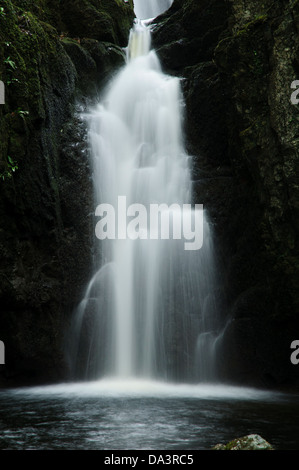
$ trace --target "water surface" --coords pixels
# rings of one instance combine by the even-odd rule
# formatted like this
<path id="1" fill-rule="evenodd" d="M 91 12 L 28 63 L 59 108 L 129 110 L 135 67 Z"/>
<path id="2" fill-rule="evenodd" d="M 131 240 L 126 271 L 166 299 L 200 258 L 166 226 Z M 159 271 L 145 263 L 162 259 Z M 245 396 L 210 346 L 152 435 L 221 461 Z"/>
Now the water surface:
<path id="1" fill-rule="evenodd" d="M 248 388 L 205 385 L 174 385 L 155 382 L 137 381 L 124 382 L 111 380 L 90 383 L 67 384 L 2 391 L 0 395 L 0 449 L 41 450 L 208 450 L 218 442 L 224 443 L 234 438 L 251 433 L 258 433 L 267 440 L 278 450 L 299 450 L 298 397 Z"/>

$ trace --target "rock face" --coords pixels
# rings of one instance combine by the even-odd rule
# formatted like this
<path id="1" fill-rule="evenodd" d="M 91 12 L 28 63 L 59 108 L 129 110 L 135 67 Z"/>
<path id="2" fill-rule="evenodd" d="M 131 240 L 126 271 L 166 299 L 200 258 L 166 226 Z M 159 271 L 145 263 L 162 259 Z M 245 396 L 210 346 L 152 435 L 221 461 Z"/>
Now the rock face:
<path id="1" fill-rule="evenodd" d="M 260 450 L 274 450 L 271 444 L 270 444 L 264 439 L 260 436 L 256 434 L 253 434 L 245 436 L 235 439 L 226 444 L 218 444 L 211 449 L 214 450 L 255 450 L 253 451 Z"/>
<path id="2" fill-rule="evenodd" d="M 291 103 L 291 83 L 299 77 L 299 3 L 290 1 L 279 2 L 247 0 L 180 1 L 175 0 L 170 10 L 155 21 L 154 45 L 167 72 L 181 76 L 186 103 L 186 137 L 189 151 L 193 155 L 196 202 L 204 204 L 209 212 L 214 231 L 222 280 L 220 290 L 223 308 L 223 330 L 219 356 L 219 376 L 225 380 L 269 386 L 298 385 L 299 369 L 290 362 L 290 343 L 298 335 L 299 283 L 298 230 L 298 106 Z"/>
<path id="3" fill-rule="evenodd" d="M 0 0 L 0 78 L 5 83 L 6 103 L 0 106 L 0 209 L 1 218 L 0 239 L 0 339 L 5 343 L 6 365 L 2 367 L 0 382 L 4 386 L 59 380 L 65 373 L 62 345 L 67 321 L 90 275 L 94 206 L 86 139 L 86 127 L 80 116 L 112 74 L 124 61 L 122 46 L 126 44 L 134 15 L 132 5 L 119 0 L 67 2 L 50 1 Z"/>

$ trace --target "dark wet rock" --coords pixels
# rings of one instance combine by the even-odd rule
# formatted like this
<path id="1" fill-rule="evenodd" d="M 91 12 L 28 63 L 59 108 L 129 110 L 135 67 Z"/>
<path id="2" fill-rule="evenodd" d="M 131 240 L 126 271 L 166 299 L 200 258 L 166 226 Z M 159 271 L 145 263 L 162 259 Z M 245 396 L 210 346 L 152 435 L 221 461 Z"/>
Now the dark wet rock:
<path id="1" fill-rule="evenodd" d="M 186 0 L 181 2 L 175 0 L 171 9 L 155 21 L 153 42 L 167 72 L 181 76 L 186 106 L 185 113 L 186 142 L 194 163 L 195 202 L 202 203 L 208 210 L 215 237 L 222 283 L 220 288 L 224 295 L 223 320 L 228 322 L 221 338 L 223 355 L 219 358 L 221 375 L 226 380 L 270 386 L 296 386 L 299 382 L 299 371 L 290 362 L 290 345 L 299 328 L 298 313 L 299 309 L 298 182 L 298 131 L 297 106 L 290 104 L 291 82 L 299 77 L 298 2 L 246 1 L 198 1 Z"/>
<path id="2" fill-rule="evenodd" d="M 63 349 L 65 331 L 71 314 L 79 299 L 90 275 L 93 240 L 93 215 L 94 208 L 87 140 L 86 123 L 81 118 L 109 78 L 124 62 L 124 54 L 121 46 L 127 42 L 133 15 L 132 5 L 116 2 L 86 2 L 76 31 L 76 16 L 80 3 L 72 2 L 72 14 L 68 15 L 69 27 L 66 31 L 66 2 L 9 0 L 1 1 L 0 28 L 0 76 L 6 86 L 6 104 L 0 106 L 0 213 L 1 217 L 0 240 L 0 339 L 5 342 L 6 363 L 1 369 L 1 386 L 56 381 L 66 376 Z M 105 19 L 108 28 L 96 31 L 100 18 Z M 87 29 L 88 13 L 92 9 L 95 21 Z M 99 38 L 110 42 L 99 42 Z"/>

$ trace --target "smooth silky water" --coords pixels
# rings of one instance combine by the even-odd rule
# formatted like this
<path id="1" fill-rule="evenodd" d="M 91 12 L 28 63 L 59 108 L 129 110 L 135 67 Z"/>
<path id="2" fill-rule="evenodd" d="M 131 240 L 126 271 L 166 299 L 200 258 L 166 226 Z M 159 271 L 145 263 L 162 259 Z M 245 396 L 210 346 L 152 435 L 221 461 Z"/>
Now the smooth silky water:
<path id="1" fill-rule="evenodd" d="M 68 335 L 69 343 L 68 355 L 73 379 L 98 379 L 108 376 L 125 379 L 149 379 L 190 383 L 214 380 L 217 376 L 217 341 L 221 333 L 217 300 L 217 276 L 212 233 L 206 212 L 200 206 L 192 204 L 192 161 L 185 151 L 183 132 L 184 105 L 179 79 L 163 73 L 158 57 L 151 47 L 151 32 L 146 20 L 137 20 L 131 32 L 127 52 L 127 64 L 111 81 L 99 104 L 93 108 L 87 116 L 93 173 L 95 203 L 106 207 L 95 211 L 98 216 L 102 216 L 96 226 L 96 234 L 99 224 L 113 239 L 96 240 L 99 256 L 95 258 L 94 273 L 88 285 L 84 296 L 74 315 L 72 330 Z M 131 217 L 140 205 L 145 209 L 146 218 L 123 220 L 122 207 L 132 207 Z M 138 238 L 126 237 L 126 229 L 133 221 L 138 227 Z M 154 0 L 140 14 L 153 14 L 155 6 Z M 158 223 L 152 224 L 155 219 L 153 206 L 159 207 Z M 169 219 L 169 233 L 160 226 Z M 113 208 L 108 215 L 107 205 Z"/>
<path id="2" fill-rule="evenodd" d="M 100 248 L 94 267 L 94 274 L 75 313 L 67 350 L 73 382 L 58 385 L 1 391 L 0 397 L 0 449 L 140 449 L 183 450 L 210 449 L 213 445 L 250 433 L 259 433 L 278 449 L 299 449 L 298 401 L 296 396 L 253 389 L 217 384 L 217 357 L 221 356 L 218 345 L 222 328 L 217 301 L 217 273 L 213 250 L 213 239 L 207 216 L 204 212 L 203 225 L 204 242 L 201 250 L 185 251 L 183 240 L 111 240 L 97 241 Z M 191 160 L 184 150 L 183 127 L 183 104 L 179 79 L 164 75 L 156 53 L 151 49 L 151 33 L 146 21 L 139 20 L 132 31 L 127 52 L 127 64 L 111 82 L 100 103 L 85 116 L 88 121 L 96 204 L 107 203 L 116 207 L 119 196 L 126 196 L 128 204 L 188 204 L 192 202 Z M 140 19 L 153 18 L 171 5 L 171 0 L 135 0 L 135 12 Z"/>

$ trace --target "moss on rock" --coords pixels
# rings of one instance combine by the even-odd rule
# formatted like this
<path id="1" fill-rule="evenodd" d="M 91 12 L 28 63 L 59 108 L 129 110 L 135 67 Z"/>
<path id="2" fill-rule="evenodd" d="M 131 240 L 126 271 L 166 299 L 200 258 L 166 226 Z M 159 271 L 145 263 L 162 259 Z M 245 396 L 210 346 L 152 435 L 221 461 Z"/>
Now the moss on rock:
<path id="1" fill-rule="evenodd" d="M 123 46 L 127 46 L 128 32 L 132 24 L 134 16 L 133 10 L 131 5 L 118 0 L 65 0 L 62 5 L 61 10 L 61 17 L 62 25 L 70 36 L 75 37 L 86 37 L 102 41 L 114 43 Z"/>
<path id="2" fill-rule="evenodd" d="M 253 434 L 245 436 L 235 439 L 226 444 L 218 444 L 211 450 L 244 450 L 248 451 L 253 450 L 253 451 L 260 450 L 274 450 L 273 446 L 260 436 L 256 434 Z"/>
<path id="3" fill-rule="evenodd" d="M 79 117 L 79 110 L 92 103 L 111 74 L 125 62 L 122 46 L 126 44 L 134 15 L 132 5 L 117 1 L 69 2 L 69 13 L 65 2 L 42 0 L 0 0 L 0 78 L 5 83 L 6 101 L 0 108 L 0 177 L 0 215 L 1 219 L 0 240 L 0 302 L 1 306 L 0 321 L 1 340 L 5 342 L 7 363 L 1 370 L 0 385 L 34 383 L 59 380 L 66 372 L 62 351 L 65 324 L 80 296 L 82 287 L 90 275 L 92 228 L 89 215 L 93 210 L 91 198 L 92 194 L 85 125 Z M 18 170 L 12 172 L 12 166 L 15 162 Z M 88 16 L 91 11 L 95 22 Z M 103 43 L 99 39 L 110 41 Z"/>

